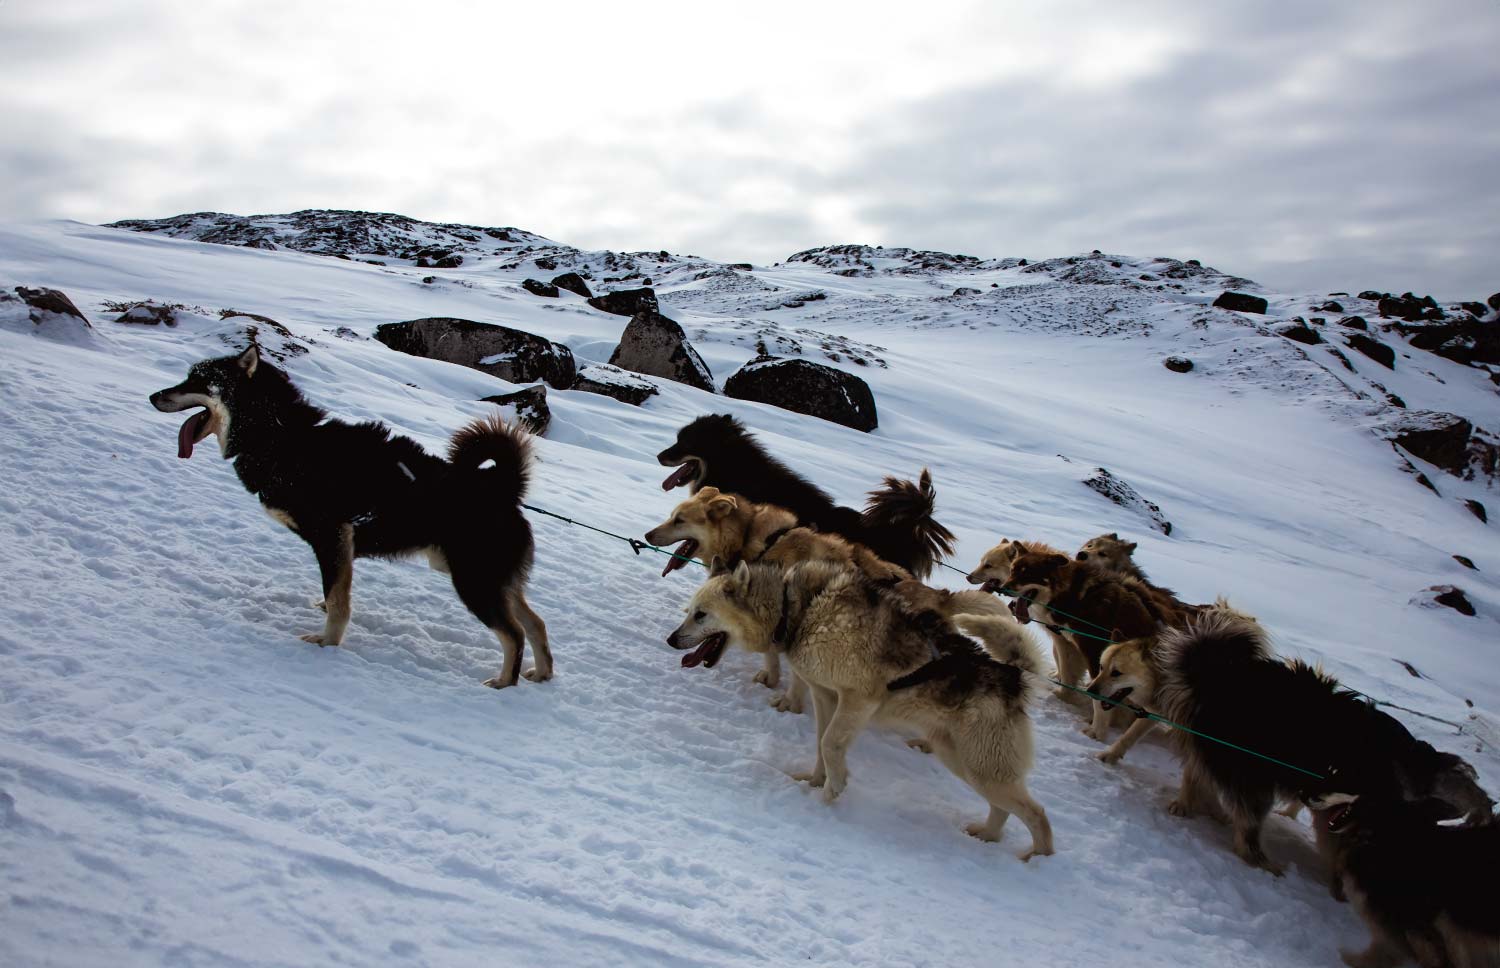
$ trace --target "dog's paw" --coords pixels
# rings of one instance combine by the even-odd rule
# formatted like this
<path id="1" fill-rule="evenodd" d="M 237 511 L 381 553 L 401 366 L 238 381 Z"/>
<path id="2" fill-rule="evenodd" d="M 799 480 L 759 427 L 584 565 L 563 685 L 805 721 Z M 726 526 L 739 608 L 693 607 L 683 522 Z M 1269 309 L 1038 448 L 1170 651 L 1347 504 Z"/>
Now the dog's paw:
<path id="1" fill-rule="evenodd" d="M 799 701 L 797 701 L 785 694 L 778 694 L 769 701 L 770 705 L 779 711 L 800 714 L 803 712 L 803 704 Z"/>
<path id="2" fill-rule="evenodd" d="M 1116 750 L 1113 746 L 1096 754 L 1096 758 L 1103 763 L 1110 765 L 1118 763 L 1123 756 L 1123 751 Z"/>
<path id="3" fill-rule="evenodd" d="M 830 779 L 822 788 L 822 799 L 825 804 L 832 805 L 842 793 L 847 785 L 843 782 L 837 782 Z"/>
<path id="4" fill-rule="evenodd" d="M 798 782 L 806 782 L 813 788 L 821 787 L 826 783 L 826 774 L 819 773 L 812 771 L 810 772 L 800 772 L 791 774 L 791 778 Z"/>
<path id="5" fill-rule="evenodd" d="M 1035 857 L 1040 856 L 1049 856 L 1054 852 L 1051 850 L 1044 851 L 1033 848 L 1018 856 L 1021 862 L 1026 863 Z"/>
<path id="6" fill-rule="evenodd" d="M 326 613 L 327 610 L 326 599 L 321 599 L 313 603 L 314 607 Z"/>
<path id="7" fill-rule="evenodd" d="M 514 681 L 506 681 L 502 676 L 497 676 L 483 681 L 484 686 L 494 689 L 503 689 L 514 685 Z"/>
<path id="8" fill-rule="evenodd" d="M 535 682 L 541 682 L 550 680 L 553 676 L 553 672 L 549 669 L 544 674 L 534 667 L 523 672 L 522 674 L 528 681 Z"/>
<path id="9" fill-rule="evenodd" d="M 1195 815 L 1192 810 L 1185 804 L 1179 800 L 1173 799 L 1167 806 L 1167 812 L 1173 816 L 1183 818 L 1190 818 Z"/>
<path id="10" fill-rule="evenodd" d="M 1000 834 L 991 833 L 986 822 L 975 822 L 964 825 L 964 830 L 968 835 L 985 842 L 996 842 L 1001 839 Z"/>
<path id="11" fill-rule="evenodd" d="M 931 754 L 933 750 L 929 742 L 924 739 L 918 738 L 907 740 L 906 745 L 910 748 L 926 754 Z"/>
<path id="12" fill-rule="evenodd" d="M 1080 727 L 1080 732 L 1089 738 L 1100 742 L 1104 742 L 1106 737 L 1095 730 L 1091 724 Z"/>
<path id="13" fill-rule="evenodd" d="M 764 670 L 755 673 L 753 677 L 753 681 L 758 684 L 774 689 L 779 686 L 779 675 L 774 675 Z"/>
<path id="14" fill-rule="evenodd" d="M 308 633 L 299 636 L 300 640 L 313 644 L 317 644 L 321 647 L 326 646 L 335 646 L 339 645 L 339 641 L 330 639 L 322 633 Z"/>

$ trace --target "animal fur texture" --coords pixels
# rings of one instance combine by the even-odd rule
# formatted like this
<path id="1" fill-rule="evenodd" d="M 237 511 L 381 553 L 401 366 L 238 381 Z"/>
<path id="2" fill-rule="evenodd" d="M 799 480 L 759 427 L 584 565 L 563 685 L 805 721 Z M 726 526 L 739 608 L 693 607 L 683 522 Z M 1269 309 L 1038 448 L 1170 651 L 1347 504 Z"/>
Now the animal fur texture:
<path id="1" fill-rule="evenodd" d="M 656 455 L 661 465 L 676 468 L 662 484 L 665 490 L 688 485 L 694 492 L 709 485 L 755 502 L 786 508 L 803 524 L 865 546 L 881 558 L 900 566 L 918 578 L 927 578 L 935 564 L 952 553 L 954 535 L 933 518 L 935 493 L 929 473 L 924 469 L 916 483 L 886 477 L 883 488 L 871 492 L 864 513 L 836 504 L 830 495 L 770 455 L 740 421 L 728 414 L 701 416 L 679 430 L 675 442 Z"/>
<path id="2" fill-rule="evenodd" d="M 935 614 L 914 612 L 904 599 L 866 580 L 846 564 L 807 562 L 786 570 L 770 564 L 747 565 L 712 575 L 691 599 L 684 622 L 668 637 L 669 646 L 690 651 L 683 659 L 684 666 L 713 665 L 730 645 L 754 652 L 779 651 L 811 688 L 816 718 L 816 763 L 811 771 L 796 777 L 822 789 L 826 800 L 835 800 L 848 785 L 847 752 L 854 738 L 870 721 L 918 730 L 943 763 L 991 805 L 987 819 L 966 829 L 981 840 L 997 840 L 1010 813 L 1019 816 L 1032 835 L 1032 848 L 1022 859 L 1053 852 L 1052 832 L 1045 811 L 1032 799 L 1023 782 L 1034 761 L 1026 675 L 1038 665 L 1030 643 L 1014 624 L 995 616 L 959 618 L 960 626 L 1010 663 L 997 662 Z"/>
<path id="3" fill-rule="evenodd" d="M 1172 732 L 1184 761 L 1180 793 L 1168 809 L 1181 817 L 1203 813 L 1233 823 L 1235 853 L 1250 864 L 1280 874 L 1281 866 L 1267 859 L 1260 842 L 1261 825 L 1275 802 L 1296 796 L 1333 764 L 1353 764 L 1368 775 L 1383 776 L 1430 817 L 1465 815 L 1473 823 L 1489 822 L 1492 805 L 1467 763 L 1415 739 L 1398 721 L 1342 687 L 1331 677 L 1300 661 L 1283 661 L 1273 654 L 1261 624 L 1230 609 L 1208 609 L 1185 628 L 1164 630 L 1157 643 L 1155 709 L 1167 719 L 1198 732 L 1256 751 L 1260 757 L 1184 731 Z"/>
<path id="4" fill-rule="evenodd" d="M 353 565 L 355 558 L 425 555 L 433 568 L 449 574 L 459 598 L 499 639 L 505 655 L 501 672 L 485 684 L 498 688 L 516 684 L 527 639 L 532 645 L 536 664 L 525 675 L 534 682 L 549 679 L 554 671 L 545 625 L 525 600 L 524 589 L 534 556 L 533 534 L 519 507 L 529 482 L 530 446 L 528 435 L 496 418 L 474 421 L 453 435 L 446 460 L 427 453 L 414 441 L 377 422 L 346 424 L 306 401 L 285 372 L 263 360 L 254 344 L 242 353 L 195 363 L 182 383 L 151 394 L 151 403 L 162 412 L 194 411 L 178 432 L 179 457 L 187 458 L 212 433 L 246 489 L 258 498 L 270 516 L 300 536 L 312 548 L 321 572 L 326 617 L 323 631 L 302 636 L 305 641 L 331 646 L 341 644 L 350 620 Z"/>

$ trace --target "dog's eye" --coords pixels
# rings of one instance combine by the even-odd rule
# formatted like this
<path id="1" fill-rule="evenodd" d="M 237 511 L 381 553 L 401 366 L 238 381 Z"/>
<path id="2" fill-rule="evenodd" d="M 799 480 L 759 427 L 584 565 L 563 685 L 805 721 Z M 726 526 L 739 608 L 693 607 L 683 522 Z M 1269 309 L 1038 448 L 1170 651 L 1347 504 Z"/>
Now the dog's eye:
<path id="1" fill-rule="evenodd" d="M 699 611 L 695 612 L 693 616 L 693 621 L 702 621 L 706 617 L 706 613 L 700 609 Z"/>
<path id="2" fill-rule="evenodd" d="M 1122 674 L 1121 670 L 1115 669 L 1110 672 L 1111 677 L 1118 677 Z"/>
<path id="3" fill-rule="evenodd" d="M 673 524 L 678 525 L 682 525 L 682 519 L 680 515 L 674 517 L 672 521 Z"/>

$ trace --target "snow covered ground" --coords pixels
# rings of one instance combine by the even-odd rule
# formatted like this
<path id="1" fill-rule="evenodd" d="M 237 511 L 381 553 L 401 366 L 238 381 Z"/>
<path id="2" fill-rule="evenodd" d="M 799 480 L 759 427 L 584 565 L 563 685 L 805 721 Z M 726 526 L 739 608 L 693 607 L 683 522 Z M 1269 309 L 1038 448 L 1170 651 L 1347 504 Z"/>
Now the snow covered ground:
<path id="1" fill-rule="evenodd" d="M 207 244 L 67 222 L 0 226 L 0 283 L 61 288 L 95 323 L 76 344 L 39 337 L 9 303 L 0 317 L 0 964 L 22 966 L 411 964 L 1328 965 L 1365 935 L 1352 910 L 1329 899 L 1306 826 L 1273 817 L 1267 849 L 1292 865 L 1282 880 L 1247 868 L 1229 852 L 1227 830 L 1165 814 L 1176 766 L 1161 743 L 1143 743 L 1118 767 L 1100 765 L 1077 712 L 1048 698 L 1035 707 L 1039 748 L 1031 788 L 1054 824 L 1058 854 L 1020 864 L 1027 833 L 1015 823 L 998 846 L 964 836 L 984 805 L 956 779 L 894 736 L 870 731 L 854 745 L 851 788 L 833 808 L 785 775 L 811 762 L 810 719 L 772 711 L 749 657 L 731 655 L 715 671 L 685 670 L 663 640 L 700 575 L 659 576 L 660 559 L 542 516 L 531 599 L 552 630 L 557 679 L 494 693 L 478 684 L 498 668 L 498 650 L 439 575 L 415 563 L 359 562 L 346 646 L 318 650 L 295 637 L 320 626 L 315 561 L 297 538 L 268 519 L 209 442 L 188 462 L 174 457 L 178 419 L 150 409 L 147 394 L 180 380 L 190 362 L 228 351 L 222 307 L 273 317 L 310 346 L 287 365 L 309 398 L 343 418 L 381 418 L 433 448 L 507 384 L 472 370 L 397 354 L 367 337 L 379 323 L 441 314 L 504 323 L 569 344 L 581 362 L 607 360 L 625 322 L 569 295 L 543 300 L 524 293 L 512 255 L 433 270 Z M 1191 602 L 1224 595 L 1268 624 L 1284 652 L 1316 658 L 1352 687 L 1466 725 L 1469 735 L 1407 716 L 1417 735 L 1471 759 L 1491 792 L 1500 787 L 1499 541 L 1455 499 L 1485 486 L 1441 478 L 1442 499 L 1419 487 L 1367 428 L 1379 409 L 1367 387 L 1258 327 L 1202 317 L 1220 279 L 1108 309 L 1087 291 L 1037 288 L 1049 279 L 998 263 L 962 274 L 834 276 L 835 267 L 805 261 L 699 278 L 702 260 L 658 273 L 663 311 L 682 322 L 720 383 L 764 339 L 800 339 L 813 359 L 863 352 L 881 423 L 873 435 L 668 383 L 640 409 L 589 393 L 554 391 L 531 502 L 618 533 L 641 534 L 673 505 L 653 456 L 688 418 L 734 411 L 779 455 L 851 504 L 885 474 L 931 468 L 965 568 L 1000 536 L 1044 539 L 1067 548 L 1111 529 L 1141 541 L 1138 561 Z M 1389 391 L 1498 423 L 1494 392 L 1473 372 L 1433 356 L 1383 375 Z M 1095 466 L 1106 466 L 1160 506 L 1174 526 L 1170 538 L 1080 484 Z M 102 301 L 149 299 L 203 308 L 172 328 L 117 325 Z M 1412 604 L 1425 587 L 1461 584 L 1479 616 Z M 1190 352 L 1198 368 L 1180 376 L 1159 365 L 1169 352 Z M 1273 316 L 1305 311 L 1309 297 L 1271 295 Z M 782 297 L 813 290 L 826 298 L 776 310 Z"/>

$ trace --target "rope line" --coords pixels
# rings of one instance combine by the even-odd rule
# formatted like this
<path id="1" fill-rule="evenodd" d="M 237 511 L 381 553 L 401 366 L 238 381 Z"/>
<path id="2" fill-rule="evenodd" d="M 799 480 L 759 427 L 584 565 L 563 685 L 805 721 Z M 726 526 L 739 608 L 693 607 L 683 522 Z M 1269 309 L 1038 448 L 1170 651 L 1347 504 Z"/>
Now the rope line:
<path id="1" fill-rule="evenodd" d="M 1174 722 L 1127 701 L 1113 701 L 1082 688 L 1045 675 L 1031 673 L 1061 687 L 1084 695 L 1095 701 L 1124 707 L 1140 718 L 1145 718 L 1257 757 L 1275 764 L 1318 779 L 1324 779 L 1321 775 L 1256 751 Z M 642 550 L 650 550 L 669 557 L 708 567 L 704 562 L 648 543 L 587 524 L 533 505 L 522 503 L 523 508 L 627 543 L 638 557 Z M 1400 710 L 1453 727 L 1461 734 L 1466 734 L 1464 725 L 1374 698 L 1365 693 L 1350 689 L 1375 704 Z M 1038 622 L 1037 624 L 1056 632 L 1089 637 L 1109 643 L 1111 639 L 1070 628 Z M 1059 611 L 1058 613 L 1098 628 L 1103 627 Z M 962 574 L 968 574 L 953 566 L 940 562 L 941 566 Z M 1034 602 L 1034 600 L 1005 589 L 1005 593 Z"/>

